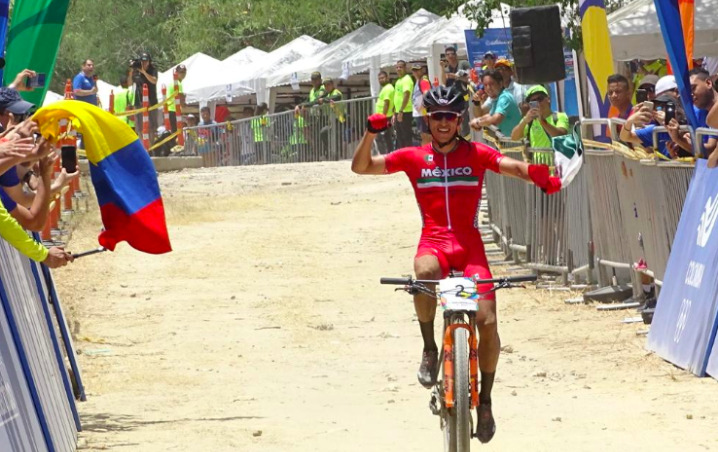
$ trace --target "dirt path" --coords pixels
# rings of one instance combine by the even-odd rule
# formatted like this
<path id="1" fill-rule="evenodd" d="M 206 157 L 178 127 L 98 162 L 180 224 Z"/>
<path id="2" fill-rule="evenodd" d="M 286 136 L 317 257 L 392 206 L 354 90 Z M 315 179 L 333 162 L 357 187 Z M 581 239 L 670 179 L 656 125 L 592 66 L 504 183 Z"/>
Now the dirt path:
<path id="1" fill-rule="evenodd" d="M 420 225 L 417 209 L 405 177 L 355 177 L 344 163 L 187 171 L 160 176 L 175 252 L 164 256 L 141 255 L 124 244 L 114 253 L 88 257 L 56 273 L 60 293 L 74 325 L 89 400 L 79 405 L 85 432 L 81 433 L 81 450 L 156 451 L 441 451 L 439 420 L 428 411 L 428 393 L 417 384 L 415 374 L 420 354 L 420 338 L 409 297 L 377 283 L 380 276 L 398 276 L 409 272 Z M 525 289 L 499 295 L 500 330 L 507 353 L 502 354 L 494 395 L 498 431 L 490 446 L 474 445 L 474 450 L 588 451 L 625 450 L 718 450 L 718 386 L 713 379 L 696 379 L 644 351 L 643 324 L 623 325 L 619 321 L 635 312 L 598 313 L 593 306 L 565 305 L 571 294 Z M 91 212 L 73 236 L 72 250 L 94 247 L 99 214 Z M 493 271 L 499 275 L 508 268 L 497 263 Z"/>

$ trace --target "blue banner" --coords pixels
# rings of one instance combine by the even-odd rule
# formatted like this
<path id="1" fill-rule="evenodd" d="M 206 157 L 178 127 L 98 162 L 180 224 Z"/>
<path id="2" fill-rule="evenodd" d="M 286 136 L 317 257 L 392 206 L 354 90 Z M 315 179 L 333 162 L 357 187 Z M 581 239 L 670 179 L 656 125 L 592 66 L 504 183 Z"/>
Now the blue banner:
<path id="1" fill-rule="evenodd" d="M 699 376 L 705 376 L 709 353 L 712 358 L 711 363 L 712 375 L 718 375 L 718 360 L 717 351 L 712 351 L 717 325 L 718 295 L 718 231 L 714 231 L 718 212 L 718 169 L 707 169 L 707 160 L 698 160 L 684 205 L 665 273 L 665 277 L 648 338 L 647 347 L 666 360 Z"/>

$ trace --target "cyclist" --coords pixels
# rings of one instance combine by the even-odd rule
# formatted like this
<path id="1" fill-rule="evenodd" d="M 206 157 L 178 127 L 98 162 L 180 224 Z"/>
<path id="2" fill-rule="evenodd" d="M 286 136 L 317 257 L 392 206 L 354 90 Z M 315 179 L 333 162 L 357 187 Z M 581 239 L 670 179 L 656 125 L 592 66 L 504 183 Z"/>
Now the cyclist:
<path id="1" fill-rule="evenodd" d="M 466 104 L 462 93 L 452 87 L 437 86 L 424 95 L 425 118 L 433 141 L 420 147 L 406 147 L 385 155 L 372 156 L 371 147 L 377 134 L 388 127 L 388 120 L 382 113 L 368 116 L 367 129 L 354 154 L 351 168 L 355 173 L 379 175 L 402 171 L 406 173 L 413 187 L 422 217 L 423 228 L 414 262 L 416 279 L 440 279 L 446 277 L 452 269 L 462 271 L 464 275 L 487 279 L 491 276 L 478 226 L 478 212 L 485 169 L 533 182 L 547 193 L 558 192 L 561 187 L 560 179 L 549 175 L 549 168 L 544 165 L 529 164 L 512 159 L 483 144 L 467 141 L 459 135 Z M 480 340 L 478 352 L 481 374 L 480 405 L 477 409 L 478 422 L 476 436 L 484 443 L 490 441 L 496 431 L 491 406 L 491 391 L 500 351 L 500 340 L 498 335 L 494 294 L 490 292 L 479 299 L 479 309 L 476 317 Z M 418 294 L 413 297 L 424 345 L 418 378 L 423 387 L 430 388 L 436 383 L 438 367 L 438 349 L 434 337 L 435 299 L 423 294 Z M 479 293 L 493 288 L 491 284 L 477 286 Z"/>

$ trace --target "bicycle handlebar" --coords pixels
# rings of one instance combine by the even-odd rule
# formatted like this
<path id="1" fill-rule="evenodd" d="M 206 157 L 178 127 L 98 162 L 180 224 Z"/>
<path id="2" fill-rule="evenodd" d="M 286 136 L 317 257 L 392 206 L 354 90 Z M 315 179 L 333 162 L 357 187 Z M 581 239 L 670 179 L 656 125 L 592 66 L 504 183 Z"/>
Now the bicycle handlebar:
<path id="1" fill-rule="evenodd" d="M 535 275 L 524 275 L 522 276 L 518 276 L 475 280 L 475 284 L 515 283 L 536 281 L 539 278 Z M 427 284 L 439 283 L 439 280 L 416 280 L 409 277 L 397 278 L 387 277 L 383 277 L 379 280 L 381 284 L 403 285 L 410 285 L 416 283 Z"/>

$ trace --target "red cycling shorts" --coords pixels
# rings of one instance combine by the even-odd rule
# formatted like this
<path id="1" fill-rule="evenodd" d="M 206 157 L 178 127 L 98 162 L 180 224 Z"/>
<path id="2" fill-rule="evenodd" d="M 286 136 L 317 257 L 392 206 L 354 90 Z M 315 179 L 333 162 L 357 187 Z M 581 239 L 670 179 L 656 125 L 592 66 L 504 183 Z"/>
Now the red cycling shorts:
<path id="1" fill-rule="evenodd" d="M 488 279 L 492 278 L 485 252 L 484 246 L 479 233 L 474 231 L 470 233 L 458 235 L 451 232 L 447 232 L 440 235 L 422 235 L 417 249 L 416 258 L 427 255 L 434 255 L 438 260 L 441 268 L 442 278 L 447 278 L 451 270 L 460 271 L 467 277 L 477 277 L 477 279 Z M 493 284 L 477 284 L 477 292 L 482 293 L 486 292 L 493 288 Z M 495 300 L 495 292 L 490 292 L 481 298 Z"/>

